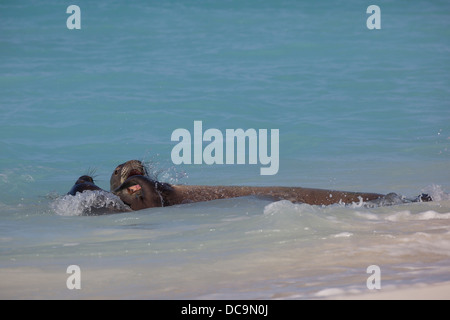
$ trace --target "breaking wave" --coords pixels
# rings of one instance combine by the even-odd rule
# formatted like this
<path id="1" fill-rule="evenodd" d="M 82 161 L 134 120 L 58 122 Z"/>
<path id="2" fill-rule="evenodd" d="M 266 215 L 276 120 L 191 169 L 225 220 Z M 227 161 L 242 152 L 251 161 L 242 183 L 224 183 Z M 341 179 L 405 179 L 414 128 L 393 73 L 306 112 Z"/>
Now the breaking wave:
<path id="1" fill-rule="evenodd" d="M 114 213 L 125 212 L 132 211 L 129 207 L 121 201 L 121 199 L 113 194 L 102 190 L 88 190 L 81 193 L 77 193 L 75 196 L 67 195 L 60 197 L 50 203 L 50 207 L 56 214 L 64 216 L 100 215 Z"/>

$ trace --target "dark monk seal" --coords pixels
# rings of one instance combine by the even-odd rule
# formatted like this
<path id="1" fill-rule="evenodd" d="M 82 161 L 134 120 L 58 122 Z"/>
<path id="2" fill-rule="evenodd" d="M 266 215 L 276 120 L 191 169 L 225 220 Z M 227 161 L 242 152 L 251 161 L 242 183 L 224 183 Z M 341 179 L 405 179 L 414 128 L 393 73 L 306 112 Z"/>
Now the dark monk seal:
<path id="1" fill-rule="evenodd" d="M 154 180 L 148 177 L 145 168 L 141 162 L 137 160 L 132 160 L 118 166 L 111 177 L 111 192 L 120 197 L 123 202 L 130 206 L 133 210 L 137 210 L 154 207 L 161 207 L 193 202 L 198 202 L 247 196 L 257 196 L 270 197 L 275 200 L 286 200 L 314 205 L 329 205 L 339 203 L 348 204 L 362 201 L 366 202 L 384 199 L 386 195 L 375 193 L 369 193 L 349 192 L 330 190 L 295 187 L 255 187 L 223 186 L 202 186 L 172 185 Z M 425 201 L 428 200 L 422 196 L 420 200 Z"/>
<path id="2" fill-rule="evenodd" d="M 132 211 L 129 207 L 122 202 L 116 195 L 104 190 L 96 185 L 93 178 L 87 174 L 78 178 L 74 185 L 67 194 L 69 196 L 75 196 L 79 193 L 82 194 L 87 191 L 90 192 L 94 192 L 93 195 L 84 197 L 82 195 L 78 198 L 82 205 L 83 215 L 99 215 Z"/>
<path id="3" fill-rule="evenodd" d="M 102 190 L 101 188 L 96 185 L 95 184 L 93 178 L 87 175 L 85 175 L 78 178 L 74 185 L 68 193 L 70 195 L 74 196 L 79 192 L 81 193 L 86 190 Z"/>

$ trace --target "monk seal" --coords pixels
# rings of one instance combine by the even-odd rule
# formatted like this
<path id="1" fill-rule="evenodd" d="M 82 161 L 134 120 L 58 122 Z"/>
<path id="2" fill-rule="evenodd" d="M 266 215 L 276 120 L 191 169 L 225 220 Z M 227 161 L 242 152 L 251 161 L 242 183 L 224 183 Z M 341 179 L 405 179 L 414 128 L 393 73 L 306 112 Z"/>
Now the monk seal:
<path id="1" fill-rule="evenodd" d="M 155 207 L 162 207 L 193 202 L 199 202 L 248 196 L 256 196 L 269 197 L 276 201 L 281 200 L 288 200 L 292 202 L 304 203 L 312 205 L 329 205 L 339 203 L 346 204 L 375 201 L 380 201 L 386 199 L 386 195 L 375 193 L 351 192 L 331 190 L 296 187 L 261 187 L 239 186 L 209 186 L 187 185 L 172 185 L 167 183 L 163 183 L 150 178 L 143 164 L 137 160 L 132 160 L 118 166 L 111 177 L 110 183 L 111 191 L 119 197 L 126 204 L 130 206 L 132 210 L 138 210 Z M 428 195 L 422 195 L 418 201 L 426 201 L 431 200 Z"/>
<path id="2" fill-rule="evenodd" d="M 131 207 L 132 210 L 138 210 L 155 207 L 164 207 L 182 203 L 185 199 L 180 198 L 181 201 L 174 201 L 173 197 L 177 196 L 177 193 L 173 186 L 169 184 L 156 181 L 141 175 L 133 175 L 122 183 L 118 188 L 114 189 L 113 193 L 119 197 L 124 203 Z M 203 202 L 207 200 L 199 200 Z"/>
<path id="3" fill-rule="evenodd" d="M 100 215 L 133 211 L 130 207 L 123 203 L 123 202 L 118 196 L 99 187 L 95 183 L 93 178 L 88 175 L 83 175 L 77 179 L 77 180 L 66 196 L 67 198 L 62 198 L 62 201 L 69 200 L 69 206 L 73 208 L 76 211 L 80 211 L 81 215 Z"/>
<path id="4" fill-rule="evenodd" d="M 110 183 L 110 190 L 113 191 L 116 189 L 128 179 L 129 177 L 137 175 L 144 176 L 148 176 L 146 168 L 141 161 L 137 160 L 130 160 L 125 163 L 118 165 L 111 176 Z"/>
<path id="5" fill-rule="evenodd" d="M 380 194 L 347 192 L 317 189 L 311 189 L 296 187 L 250 187 L 228 186 L 207 186 L 185 185 L 172 185 L 154 180 L 144 176 L 134 175 L 129 178 L 121 185 L 112 192 L 121 198 L 120 199 L 134 210 L 139 210 L 154 207 L 162 207 L 195 202 L 199 202 L 248 196 L 254 196 L 269 197 L 275 201 L 282 200 L 286 200 L 314 205 L 328 205 L 338 203 L 349 203 L 363 201 L 369 201 L 382 198 L 384 195 Z"/>

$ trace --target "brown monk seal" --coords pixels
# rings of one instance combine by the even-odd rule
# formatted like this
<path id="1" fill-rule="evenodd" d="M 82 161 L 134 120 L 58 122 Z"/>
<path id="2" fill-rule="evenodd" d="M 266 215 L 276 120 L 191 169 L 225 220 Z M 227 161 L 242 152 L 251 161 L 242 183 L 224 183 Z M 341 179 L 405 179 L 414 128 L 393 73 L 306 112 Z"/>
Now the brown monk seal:
<path id="1" fill-rule="evenodd" d="M 175 186 L 165 183 L 161 183 L 141 175 L 133 175 L 112 192 L 116 195 L 126 204 L 131 207 L 132 210 L 138 210 L 155 207 L 163 207 L 183 203 L 184 199 L 179 199 L 182 201 L 174 201 L 173 198 L 177 193 L 174 188 Z M 203 198 L 201 201 L 206 201 Z"/>
<path id="2" fill-rule="evenodd" d="M 382 198 L 384 195 L 372 193 L 361 193 L 316 189 L 311 189 L 296 187 L 250 187 L 228 186 L 210 186 L 172 185 L 153 180 L 144 176 L 136 175 L 129 178 L 121 185 L 117 188 L 113 190 L 113 193 L 120 197 L 123 202 L 130 206 L 133 210 L 137 210 L 154 207 L 162 207 L 193 202 L 198 202 L 247 196 L 258 196 L 269 197 L 276 201 L 281 200 L 286 200 L 314 205 L 328 205 L 338 203 L 349 203 L 363 201 L 365 202 Z"/>
<path id="3" fill-rule="evenodd" d="M 118 165 L 111 176 L 110 183 L 110 190 L 113 191 L 119 187 L 122 184 L 130 177 L 136 175 L 147 176 L 148 174 L 146 169 L 142 162 L 138 160 L 130 160 L 125 163 Z"/>
<path id="4" fill-rule="evenodd" d="M 386 195 L 375 193 L 349 192 L 332 190 L 304 188 L 298 187 L 258 187 L 236 186 L 207 186 L 185 185 L 173 185 L 166 183 L 162 183 L 148 177 L 147 172 L 142 162 L 135 160 L 131 160 L 118 166 L 112 175 L 110 180 L 111 188 L 111 192 L 120 197 L 122 201 L 128 205 L 134 210 L 139 210 L 154 207 L 162 207 L 193 202 L 198 202 L 247 196 L 259 196 L 270 197 L 275 200 L 286 200 L 313 205 L 329 205 L 338 203 L 347 204 L 380 200 L 385 199 Z M 419 201 L 428 201 L 427 195 L 422 195 Z"/>

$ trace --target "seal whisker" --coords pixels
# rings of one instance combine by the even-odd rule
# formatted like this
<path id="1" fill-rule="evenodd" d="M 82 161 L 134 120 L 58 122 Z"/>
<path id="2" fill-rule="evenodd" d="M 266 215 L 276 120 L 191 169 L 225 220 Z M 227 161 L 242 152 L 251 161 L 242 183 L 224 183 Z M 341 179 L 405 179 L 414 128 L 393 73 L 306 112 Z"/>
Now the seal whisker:
<path id="1" fill-rule="evenodd" d="M 89 176 L 95 181 L 98 175 L 97 173 L 96 175 L 97 168 L 89 167 L 84 175 Z"/>

